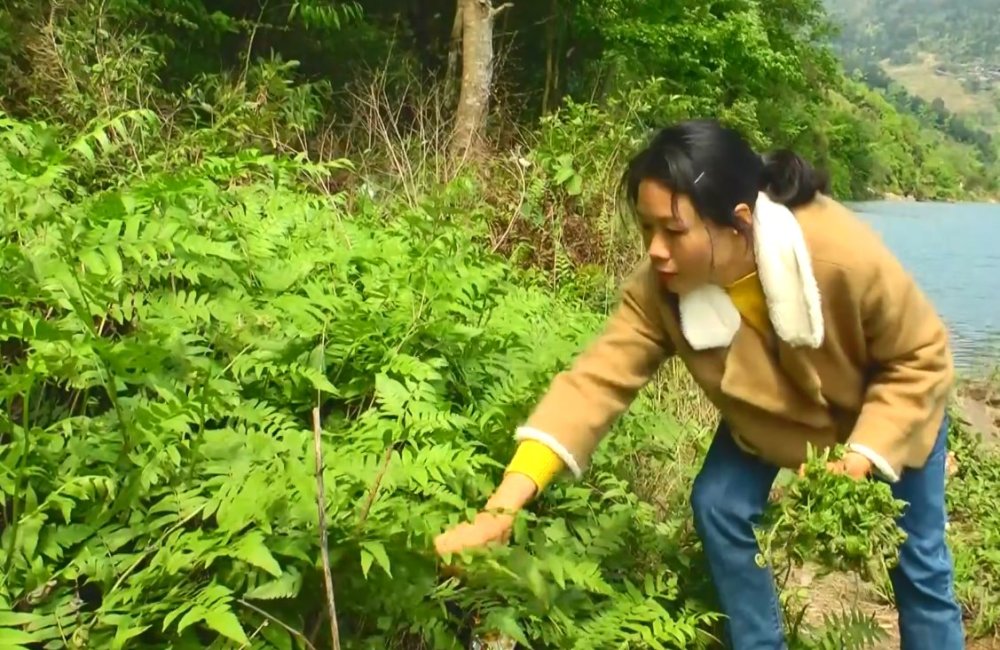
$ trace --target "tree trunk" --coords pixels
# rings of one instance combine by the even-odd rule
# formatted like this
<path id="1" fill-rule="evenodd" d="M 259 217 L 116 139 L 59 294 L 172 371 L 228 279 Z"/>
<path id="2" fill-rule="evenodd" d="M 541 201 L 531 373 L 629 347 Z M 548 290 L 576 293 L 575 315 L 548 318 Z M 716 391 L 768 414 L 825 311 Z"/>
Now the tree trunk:
<path id="1" fill-rule="evenodd" d="M 559 64 L 557 60 L 557 39 L 556 32 L 559 20 L 558 11 L 558 0 L 552 0 L 550 10 L 545 29 L 546 48 L 545 73 L 543 95 L 541 109 L 541 114 L 547 114 L 552 104 L 552 99 L 556 88 L 558 73 L 557 68 Z"/>
<path id="2" fill-rule="evenodd" d="M 451 149 L 453 156 L 462 157 L 481 153 L 484 142 L 484 129 L 492 83 L 493 69 L 493 24 L 497 14 L 510 5 L 506 4 L 494 9 L 490 0 L 459 0 L 462 17 L 462 80 Z"/>
<path id="3" fill-rule="evenodd" d="M 448 52 L 446 74 L 446 86 L 448 93 L 448 101 L 452 100 L 454 91 L 458 86 L 458 66 L 460 50 L 462 43 L 462 30 L 463 26 L 462 11 L 463 0 L 456 0 L 456 10 L 451 32 Z"/>

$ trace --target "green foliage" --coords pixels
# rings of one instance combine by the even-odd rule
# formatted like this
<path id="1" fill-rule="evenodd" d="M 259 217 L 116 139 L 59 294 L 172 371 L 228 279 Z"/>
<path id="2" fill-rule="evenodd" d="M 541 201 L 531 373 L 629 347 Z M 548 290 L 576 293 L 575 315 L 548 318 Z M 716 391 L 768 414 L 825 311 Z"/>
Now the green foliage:
<path id="1" fill-rule="evenodd" d="M 973 178 L 993 180 L 997 175 L 997 161 L 1000 150 L 995 136 L 1000 135 L 1000 115 L 996 108 L 1000 99 L 1000 41 L 997 36 L 1000 25 L 995 4 L 989 0 L 972 0 L 960 3 L 949 3 L 932 0 L 894 0 L 883 2 L 856 0 L 837 2 L 826 2 L 840 29 L 835 45 L 848 71 L 856 71 L 865 82 L 883 93 L 900 112 L 915 116 L 927 128 L 947 133 L 953 140 L 975 146 L 977 158 L 990 167 L 986 174 L 974 174 Z M 995 193 L 997 189 L 994 183 L 989 191 Z"/>
<path id="2" fill-rule="evenodd" d="M 350 220 L 343 199 L 306 189 L 341 165 L 317 166 L 248 151 L 239 157 L 211 156 L 172 172 L 151 167 L 102 189 L 77 182 L 105 149 L 66 145 L 40 125 L 3 120 L 0 200 L 4 204 L 0 331 L 3 352 L 1 486 L 6 502 L 0 543 L 2 636 L 10 643 L 118 647 L 304 647 L 301 634 L 317 628 L 323 611 L 309 414 L 317 402 L 323 412 L 330 553 L 343 633 L 353 647 L 386 648 L 412 637 L 436 648 L 458 647 L 461 632 L 475 621 L 541 647 L 643 644 L 648 647 L 702 646 L 714 614 L 685 603 L 681 563 L 656 561 L 675 550 L 681 526 L 664 524 L 599 462 L 588 485 L 557 487 L 530 528 L 519 530 L 516 546 L 469 566 L 461 579 L 439 576 L 431 547 L 432 536 L 478 507 L 499 475 L 498 461 L 512 450 L 511 430 L 551 375 L 600 324 L 600 316 L 513 281 L 510 267 L 480 251 L 482 226 L 441 213 L 355 198 Z M 122 137 L 121 128 L 105 127 L 65 142 L 97 142 Z M 650 431 L 624 428 L 616 443 L 619 454 Z"/>
<path id="3" fill-rule="evenodd" d="M 909 196 L 923 200 L 957 200 L 967 196 L 988 195 L 996 191 L 996 179 L 975 147 L 956 143 L 921 124 L 917 118 L 900 113 L 885 96 L 855 81 L 844 83 L 838 94 L 831 96 L 831 104 L 820 111 L 820 119 L 829 125 L 823 136 L 828 153 L 818 158 L 830 172 L 834 193 L 838 196 L 872 196 L 884 192 Z"/>
<path id="4" fill-rule="evenodd" d="M 196 0 L 9 3 L 0 10 L 0 65 L 12 81 L 3 104 L 31 121 L 0 117 L 0 489 L 5 497 L 0 542 L 0 644 L 5 647 L 300 648 L 326 644 L 310 411 L 321 406 L 331 559 L 345 645 L 358 648 L 461 647 L 472 630 L 500 631 L 532 647 L 710 647 L 719 622 L 684 502 L 694 466 L 663 443 L 684 434 L 645 393 L 599 451 L 586 483 L 554 486 L 519 519 L 512 545 L 457 564 L 460 575 L 444 575 L 431 551 L 432 536 L 480 507 L 513 447 L 510 433 L 550 378 L 597 328 L 614 295 L 614 279 L 632 260 L 631 231 L 617 223 L 612 191 L 626 156 L 652 125 L 712 113 L 743 131 L 761 149 L 790 144 L 831 169 L 841 198 L 893 192 L 952 199 L 979 189 L 989 175 L 972 152 L 905 116 L 882 96 L 843 78 L 825 46 L 826 20 L 813 0 L 652 3 L 521 3 L 503 13 L 506 64 L 497 68 L 498 105 L 497 142 L 517 132 L 510 170 L 494 160 L 445 184 L 427 184 L 409 149 L 446 139 L 420 120 L 433 111 L 395 98 L 400 86 L 429 84 L 443 77 L 454 3 L 377 1 L 241 4 Z M 776 509 L 779 531 L 765 551 L 860 571 L 894 542 L 885 493 L 816 475 Z M 981 632 L 997 624 L 995 556 L 956 545 L 961 589 Z M 875 637 L 870 621 L 849 611 L 818 630 L 795 626 L 790 640 L 804 647 L 856 646 Z M 988 497 L 999 479 L 985 460 L 962 471 L 955 526 L 999 512 Z M 666 515 L 640 499 L 630 481 L 636 460 L 653 457 L 672 470 L 651 500 L 675 505 Z M 344 151 L 389 164 L 381 173 L 354 179 Z M 359 98 L 367 63 L 385 64 L 385 85 Z M 990 530 L 962 534 L 996 547 Z M 825 530 L 825 503 L 841 518 Z"/>
<path id="5" fill-rule="evenodd" d="M 884 107 L 846 79 L 831 50 L 832 27 L 820 0 L 641 2 L 637 0 L 594 1 L 519 4 L 504 11 L 497 49 L 504 57 L 496 76 L 498 118 L 492 125 L 497 141 L 539 130 L 543 144 L 537 156 L 553 186 L 571 196 L 570 206 L 597 195 L 606 184 L 600 176 L 616 166 L 623 149 L 656 125 L 691 116 L 715 116 L 742 130 L 759 149 L 792 146 L 832 171 L 838 198 L 868 198 L 888 192 L 932 199 L 956 199 L 996 193 L 995 149 L 969 125 L 945 118 L 913 122 L 920 110 L 897 100 Z M 9 32 L 26 36 L 0 45 L 0 66 L 13 83 L 4 104 L 19 115 L 53 117 L 78 127 L 138 106 L 168 117 L 170 139 L 188 134 L 190 125 L 227 139 L 234 151 L 247 146 L 268 151 L 349 149 L 369 161 L 384 158 L 395 178 L 407 167 L 397 150 L 374 156 L 373 137 L 443 143 L 454 98 L 453 44 L 454 0 L 430 0 L 415 5 L 397 0 L 303 0 L 292 3 L 233 3 L 214 0 L 173 0 L 158 2 L 72 0 L 64 3 L 13 2 L 0 15 Z M 552 146 L 553 124 L 536 121 L 559 110 L 561 123 L 582 119 L 596 136 L 592 145 L 578 138 Z M 609 241 L 607 209 L 600 218 L 586 219 L 596 234 Z M 905 180 L 887 167 L 917 169 Z M 372 121 L 379 111 L 391 116 L 391 126 Z M 426 97 L 445 98 L 427 111 Z M 544 205 L 563 203 L 546 196 Z M 330 123 L 344 127 L 331 134 Z"/>
<path id="6" fill-rule="evenodd" d="M 993 0 L 969 0 L 959 3 L 940 2 L 936 0 L 829 0 L 828 7 L 842 24 L 841 37 L 844 47 L 850 50 L 860 50 L 872 60 L 887 58 L 903 61 L 920 52 L 934 52 L 947 61 L 960 64 L 981 61 L 994 67 L 1000 65 L 999 52 L 1000 19 Z"/>
<path id="7" fill-rule="evenodd" d="M 906 536 L 896 522 L 904 512 L 905 502 L 894 498 L 887 483 L 875 480 L 856 480 L 846 475 L 832 473 L 827 468 L 827 463 L 839 459 L 844 452 L 840 446 L 818 453 L 811 448 L 802 477 L 797 477 L 783 490 L 781 498 L 770 504 L 762 520 L 761 564 L 768 562 L 769 557 L 780 551 L 783 560 L 799 567 L 807 560 L 815 562 L 822 571 L 851 571 L 870 581 L 898 562 L 898 551 Z"/>
<path id="8" fill-rule="evenodd" d="M 855 480 L 845 475 L 830 473 L 826 463 L 840 459 L 844 451 L 842 445 L 820 452 L 810 449 L 803 473 L 779 489 L 780 496 L 770 502 L 758 526 L 757 534 L 761 549 L 757 559 L 760 566 L 770 565 L 779 578 L 779 588 L 783 589 L 791 571 L 808 563 L 819 577 L 832 572 L 853 573 L 868 582 L 878 584 L 887 580 L 888 570 L 898 562 L 899 548 L 907 537 L 897 523 L 905 508 L 906 503 L 894 498 L 887 483 L 875 480 Z M 823 612 L 821 625 L 806 623 L 807 606 L 795 605 L 794 591 L 782 591 L 784 616 L 790 647 L 803 650 L 834 648 L 868 648 L 886 637 L 876 618 L 857 609 L 846 608 L 840 612 Z"/>
<path id="9" fill-rule="evenodd" d="M 967 613 L 968 632 L 970 636 L 995 635 L 1000 623 L 1000 523 L 1000 501 L 996 487 L 1000 481 L 1000 454 L 992 443 L 986 443 L 971 432 L 958 417 L 953 417 L 950 433 L 950 447 L 958 459 L 958 472 L 949 482 L 946 495 L 950 521 L 949 541 L 955 565 L 957 594 Z"/>
<path id="10" fill-rule="evenodd" d="M 816 630 L 805 629 L 791 639 L 789 647 L 795 650 L 860 650 L 873 647 L 879 642 L 884 640 L 887 636 L 873 616 L 862 614 L 856 610 L 823 615 L 823 624 Z"/>

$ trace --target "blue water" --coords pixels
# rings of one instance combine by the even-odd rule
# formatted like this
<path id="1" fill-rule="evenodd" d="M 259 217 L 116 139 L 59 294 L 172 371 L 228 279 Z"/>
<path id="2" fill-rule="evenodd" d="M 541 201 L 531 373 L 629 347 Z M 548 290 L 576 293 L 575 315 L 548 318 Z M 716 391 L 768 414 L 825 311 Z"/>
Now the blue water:
<path id="1" fill-rule="evenodd" d="M 970 370 L 1000 364 L 1000 242 L 1000 204 L 879 202 L 852 203 L 852 208 L 881 234 L 885 242 L 912 274 L 946 321 L 951 333 L 957 365 Z"/>

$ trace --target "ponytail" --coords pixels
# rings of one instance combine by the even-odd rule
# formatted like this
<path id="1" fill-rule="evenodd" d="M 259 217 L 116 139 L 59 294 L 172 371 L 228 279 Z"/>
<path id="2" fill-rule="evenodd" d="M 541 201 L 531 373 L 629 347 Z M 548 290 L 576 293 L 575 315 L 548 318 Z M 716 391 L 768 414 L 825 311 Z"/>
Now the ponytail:
<path id="1" fill-rule="evenodd" d="M 647 145 L 630 160 L 622 176 L 620 190 L 625 203 L 634 217 L 641 181 L 654 181 L 667 188 L 675 195 L 687 195 L 699 216 L 723 227 L 740 229 L 743 223 L 736 219 L 734 209 L 741 204 L 754 206 L 760 193 L 765 192 L 772 200 L 791 209 L 812 201 L 818 192 L 827 193 L 827 178 L 792 151 L 782 150 L 759 156 L 739 132 L 713 119 L 697 119 L 684 121 L 665 127 L 656 132 Z"/>
<path id="2" fill-rule="evenodd" d="M 772 200 L 789 208 L 794 208 L 810 202 L 814 199 L 817 193 L 827 193 L 829 180 L 826 174 L 816 169 L 800 156 L 789 150 L 779 150 L 762 156 L 763 168 L 760 181 L 759 189 L 767 194 Z"/>

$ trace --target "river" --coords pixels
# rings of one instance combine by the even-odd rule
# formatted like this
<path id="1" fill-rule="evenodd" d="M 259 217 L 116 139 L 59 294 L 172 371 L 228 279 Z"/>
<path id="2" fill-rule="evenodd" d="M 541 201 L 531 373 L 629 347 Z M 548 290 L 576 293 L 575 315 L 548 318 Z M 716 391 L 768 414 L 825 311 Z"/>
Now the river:
<path id="1" fill-rule="evenodd" d="M 1000 248 L 997 237 L 1000 226 L 1000 205 L 967 203 L 928 203 L 877 201 L 850 204 L 852 208 L 881 234 L 885 242 L 912 274 L 946 321 L 951 332 L 956 362 L 960 369 L 975 370 L 1000 364 Z"/>

